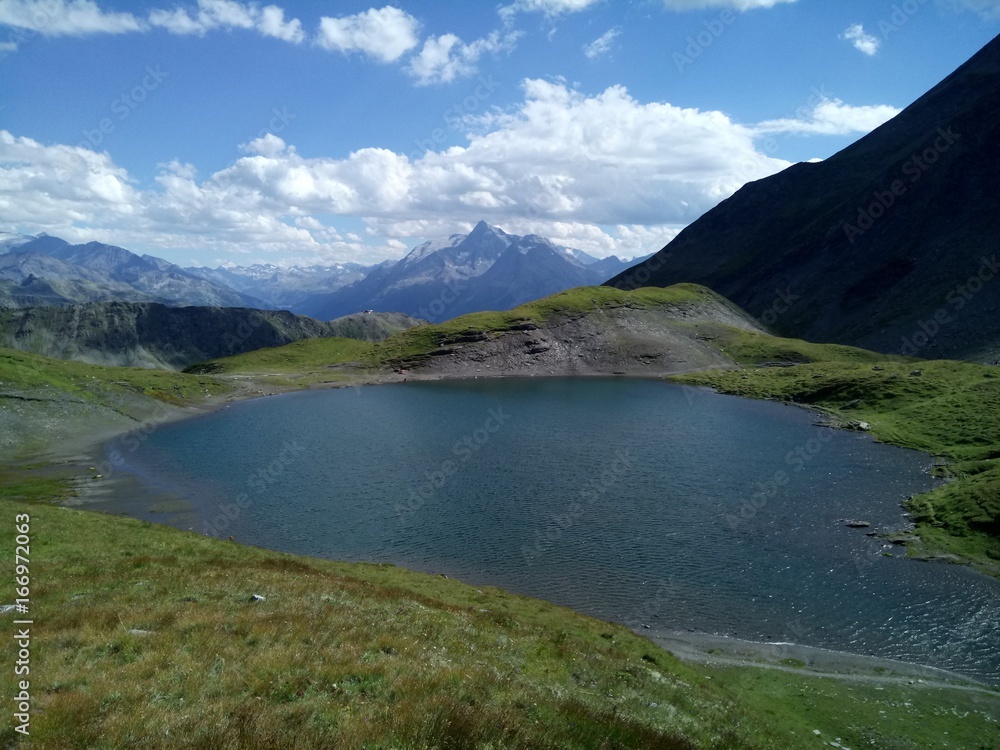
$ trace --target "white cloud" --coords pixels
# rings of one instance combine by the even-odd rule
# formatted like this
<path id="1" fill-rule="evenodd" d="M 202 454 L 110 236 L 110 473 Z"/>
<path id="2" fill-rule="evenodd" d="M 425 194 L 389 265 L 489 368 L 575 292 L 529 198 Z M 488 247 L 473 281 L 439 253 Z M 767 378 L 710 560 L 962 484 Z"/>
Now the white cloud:
<path id="1" fill-rule="evenodd" d="M 853 106 L 846 104 L 841 100 L 825 98 L 817 103 L 810 113 L 805 117 L 794 119 L 781 119 L 762 122 L 756 128 L 761 134 L 788 133 L 832 135 L 848 135 L 868 133 L 899 114 L 901 110 L 888 105 Z"/>
<path id="2" fill-rule="evenodd" d="M 854 24 L 847 28 L 841 36 L 841 38 L 851 42 L 856 49 L 866 55 L 873 56 L 877 53 L 881 45 L 881 40 L 874 36 L 865 32 L 862 23 Z"/>
<path id="3" fill-rule="evenodd" d="M 105 12 L 92 0 L 0 0 L 0 24 L 47 36 L 82 36 L 87 34 L 145 32 L 153 28 L 162 28 L 171 33 L 201 35 L 216 29 L 256 29 L 259 33 L 294 43 L 301 42 L 305 37 L 298 19 L 285 21 L 283 9 L 271 4 L 261 9 L 254 3 L 243 3 L 232 0 L 198 0 L 196 7 L 177 6 L 170 9 L 152 9 L 145 21 L 128 12 Z"/>
<path id="4" fill-rule="evenodd" d="M 198 0 L 196 8 L 177 7 L 172 9 L 155 9 L 149 12 L 149 24 L 174 34 L 202 36 L 217 29 L 235 29 L 256 30 L 263 35 L 298 44 L 305 38 L 299 19 L 285 21 L 283 9 L 272 4 L 261 9 L 255 4 L 243 3 L 232 0 Z"/>
<path id="5" fill-rule="evenodd" d="M 620 30 L 616 28 L 611 28 L 599 37 L 583 47 L 586 58 L 593 60 L 606 54 L 610 51 L 615 40 L 621 34 Z"/>
<path id="6" fill-rule="evenodd" d="M 263 8 L 258 23 L 258 28 L 262 34 L 297 44 L 305 38 L 301 23 L 297 18 L 285 22 L 283 9 L 272 4 Z"/>
<path id="7" fill-rule="evenodd" d="M 373 8 L 358 14 L 338 18 L 322 17 L 317 42 L 321 47 L 346 53 L 359 52 L 386 63 L 395 61 L 418 44 L 419 22 L 412 16 L 394 6 L 386 6 L 377 10 Z"/>
<path id="8" fill-rule="evenodd" d="M 989 20 L 995 20 L 1000 19 L 1000 0 L 938 0 L 940 4 L 956 12 L 965 10 L 974 12 Z"/>
<path id="9" fill-rule="evenodd" d="M 602 0 L 516 0 L 511 4 L 500 8 L 499 13 L 506 18 L 512 18 L 516 12 L 539 12 L 551 17 L 581 11 L 597 4 Z"/>
<path id="10" fill-rule="evenodd" d="M 635 255 L 659 249 L 677 231 L 744 185 L 788 167 L 788 162 L 771 157 L 755 144 L 765 132 L 854 133 L 869 129 L 896 111 L 892 108 L 854 107 L 826 98 L 801 119 L 771 121 L 754 126 L 736 124 L 721 112 L 680 108 L 665 102 L 639 102 L 619 85 L 589 96 L 556 81 L 523 81 L 523 100 L 514 108 L 467 119 L 465 144 L 411 158 L 384 148 L 363 148 L 348 154 L 306 158 L 277 135 L 268 134 L 240 146 L 243 153 L 227 167 L 201 178 L 192 165 L 173 162 L 162 166 L 154 186 L 141 190 L 110 156 L 67 145 L 44 145 L 0 130 L 0 231 L 48 232 L 71 239 L 100 239 L 155 253 L 159 248 L 220 254 L 244 252 L 247 248 L 314 260 L 374 260 L 401 255 L 399 243 L 408 238 L 446 235 L 483 218 L 516 233 L 534 232 L 596 255 Z M 368 244 L 340 235 L 331 226 L 338 216 L 360 217 L 368 227 Z"/>
<path id="11" fill-rule="evenodd" d="M 253 140 L 246 144 L 241 144 L 240 149 L 247 153 L 258 154 L 267 157 L 272 158 L 285 151 L 289 148 L 283 139 L 271 133 L 268 133 L 263 136 Z"/>
<path id="12" fill-rule="evenodd" d="M 763 8 L 767 9 L 783 3 L 793 3 L 798 0 L 662 0 L 667 10 L 684 11 L 712 8 L 729 8 L 741 11 L 745 11 Z"/>
<path id="13" fill-rule="evenodd" d="M 484 53 L 510 52 L 515 48 L 519 34 L 514 32 L 503 35 L 496 31 L 486 37 L 465 45 L 455 34 L 446 34 L 436 37 L 427 37 L 421 51 L 411 59 L 406 70 L 420 86 L 436 83 L 449 83 L 457 78 L 472 75 L 477 71 L 477 62 Z"/>
<path id="14" fill-rule="evenodd" d="M 144 25 L 130 12 L 104 12 L 93 0 L 3 0 L 0 4 L 0 24 L 52 37 L 63 36 L 78 36 L 102 33 L 123 33 L 141 31 Z"/>

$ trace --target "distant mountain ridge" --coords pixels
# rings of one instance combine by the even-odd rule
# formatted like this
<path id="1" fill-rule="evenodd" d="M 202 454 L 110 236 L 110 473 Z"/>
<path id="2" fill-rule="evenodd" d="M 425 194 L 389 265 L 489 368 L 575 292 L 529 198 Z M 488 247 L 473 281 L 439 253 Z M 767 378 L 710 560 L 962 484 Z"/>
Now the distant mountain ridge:
<path id="1" fill-rule="evenodd" d="M 92 302 L 114 301 L 153 302 L 175 306 L 212 306 L 270 308 L 270 304 L 214 281 L 197 276 L 165 260 L 147 255 L 140 256 L 123 248 L 96 242 L 74 245 L 56 237 L 43 235 L 33 238 L 5 235 L 0 247 L 0 270 L 0 307 L 62 306 Z"/>
<path id="2" fill-rule="evenodd" d="M 481 221 L 468 235 L 454 234 L 446 239 L 425 242 L 396 263 L 385 263 L 371 270 L 365 278 L 330 294 L 315 295 L 296 306 L 296 311 L 321 319 L 328 319 L 366 309 L 401 312 L 436 323 L 466 313 L 485 310 L 502 310 L 570 288 L 598 284 L 631 265 L 615 257 L 599 260 L 579 251 L 561 247 L 537 235 L 516 236 Z"/>
<path id="3" fill-rule="evenodd" d="M 146 367 L 181 370 L 197 362 L 295 342 L 305 338 L 342 337 L 378 341 L 422 322 L 397 314 L 367 314 L 326 323 L 285 311 L 224 307 L 170 307 L 157 303 L 118 302 L 91 303 L 74 306 L 29 308 L 0 311 L 0 346 L 41 355 L 96 364 Z"/>
<path id="4" fill-rule="evenodd" d="M 248 266 L 190 267 L 184 269 L 192 274 L 227 286 L 235 290 L 262 300 L 276 307 L 296 311 L 299 303 L 314 295 L 332 292 L 364 278 L 375 267 L 354 263 L 283 267 L 272 264 L 258 264 Z"/>
<path id="5" fill-rule="evenodd" d="M 1000 357 L 1000 197 L 996 179 L 1000 168 L 1000 36 L 959 69 L 892 120 L 822 163 L 799 163 L 774 176 L 748 184 L 688 227 L 654 257 L 607 282 L 622 289 L 688 282 L 706 285 L 727 297 L 779 333 L 819 342 L 845 343 L 889 353 L 993 361 Z"/>
<path id="6" fill-rule="evenodd" d="M 439 321 L 470 312 L 505 309 L 570 288 L 599 284 L 633 264 L 612 256 L 601 260 L 579 250 L 561 247 L 538 235 L 516 236 L 481 221 L 468 235 L 456 234 L 417 246 L 401 259 L 370 266 L 354 263 L 286 267 L 268 263 L 182 268 L 163 259 L 98 242 L 74 245 L 45 233 L 37 237 L 0 233 L 0 308 L 63 306 L 106 301 L 152 302 L 174 306 L 252 307 L 258 309 L 284 309 L 326 321 L 366 311 L 399 312 L 424 320 Z"/>

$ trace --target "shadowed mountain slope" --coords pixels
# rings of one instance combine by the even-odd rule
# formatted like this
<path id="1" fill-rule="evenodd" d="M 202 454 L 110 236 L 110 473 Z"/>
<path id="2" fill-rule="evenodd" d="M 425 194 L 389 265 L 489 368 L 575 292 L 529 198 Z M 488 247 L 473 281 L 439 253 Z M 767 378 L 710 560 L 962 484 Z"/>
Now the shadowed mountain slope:
<path id="1" fill-rule="evenodd" d="M 996 189 L 1000 154 L 1000 37 L 953 74 L 889 122 L 822 163 L 799 163 L 772 177 L 748 184 L 690 226 L 655 256 L 606 282 L 622 289 L 693 281 L 716 290 L 781 334 L 924 357 L 957 357 L 993 362 L 1000 354 L 1000 192 Z"/>
<path id="2" fill-rule="evenodd" d="M 348 319 L 325 323 L 284 311 L 267 311 L 242 308 L 198 307 L 173 308 L 153 303 L 107 302 L 65 307 L 44 307 L 0 311 L 0 345 L 36 354 L 97 364 L 179 369 L 206 359 L 243 353 L 265 347 L 281 346 L 306 338 L 342 336 L 376 342 L 419 322 L 402 315 L 374 314 L 358 316 L 364 320 Z"/>

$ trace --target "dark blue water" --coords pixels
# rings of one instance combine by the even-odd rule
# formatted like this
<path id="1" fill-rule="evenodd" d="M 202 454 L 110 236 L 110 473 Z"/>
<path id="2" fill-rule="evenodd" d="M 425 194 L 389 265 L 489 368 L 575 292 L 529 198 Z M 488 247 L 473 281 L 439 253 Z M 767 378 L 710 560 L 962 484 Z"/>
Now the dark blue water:
<path id="1" fill-rule="evenodd" d="M 151 517 L 142 501 L 113 508 L 259 546 L 334 559 L 389 562 L 540 597 L 609 620 L 667 630 L 692 630 L 753 640 L 784 641 L 910 661 L 1000 683 L 1000 583 L 964 568 L 886 557 L 884 542 L 844 526 L 842 519 L 864 519 L 880 530 L 905 527 L 900 501 L 933 486 L 926 455 L 876 443 L 864 435 L 818 427 L 809 411 L 649 381 L 597 379 L 531 379 L 426 383 L 303 393 L 236 404 L 210 416 L 161 427 L 128 460 L 142 480 L 188 499 L 192 511 Z"/>

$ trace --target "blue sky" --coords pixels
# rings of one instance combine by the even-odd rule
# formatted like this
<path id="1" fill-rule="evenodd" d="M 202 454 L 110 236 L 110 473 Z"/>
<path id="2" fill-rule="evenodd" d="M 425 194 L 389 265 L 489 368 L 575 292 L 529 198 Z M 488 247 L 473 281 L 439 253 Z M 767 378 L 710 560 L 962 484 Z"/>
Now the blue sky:
<path id="1" fill-rule="evenodd" d="M 419 241 L 469 229 L 480 217 L 513 233 L 535 232 L 600 256 L 628 257 L 657 250 L 686 225 L 748 181 L 775 173 L 796 161 L 827 158 L 911 103 L 1000 33 L 1000 0 L 508 0 L 507 4 L 419 0 L 385 5 L 366 2 L 315 2 L 0 0 L 0 231 L 55 234 L 74 241 L 102 240 L 185 264 L 374 262 L 400 256 Z"/>

